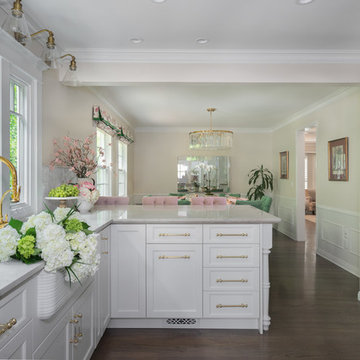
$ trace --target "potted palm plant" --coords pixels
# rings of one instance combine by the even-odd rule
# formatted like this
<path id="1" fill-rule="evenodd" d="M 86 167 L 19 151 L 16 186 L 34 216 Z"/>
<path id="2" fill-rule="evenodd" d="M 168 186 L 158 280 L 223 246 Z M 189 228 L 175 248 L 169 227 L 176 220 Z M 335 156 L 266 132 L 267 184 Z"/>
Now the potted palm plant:
<path id="1" fill-rule="evenodd" d="M 273 188 L 273 175 L 271 171 L 266 168 L 262 165 L 261 166 L 251 170 L 248 175 L 249 179 L 248 184 L 252 185 L 248 191 L 247 196 L 249 200 L 256 200 L 260 199 L 265 195 L 265 191 L 270 189 L 272 192 Z"/>

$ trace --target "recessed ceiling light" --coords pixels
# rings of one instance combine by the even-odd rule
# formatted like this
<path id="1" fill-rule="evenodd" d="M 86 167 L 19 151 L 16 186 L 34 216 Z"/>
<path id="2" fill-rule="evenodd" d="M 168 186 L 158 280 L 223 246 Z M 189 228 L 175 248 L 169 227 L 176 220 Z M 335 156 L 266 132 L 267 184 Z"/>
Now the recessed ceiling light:
<path id="1" fill-rule="evenodd" d="M 139 44 L 143 42 L 144 40 L 141 38 L 133 38 L 129 40 L 131 41 L 129 42 L 132 42 L 134 44 Z"/>
<path id="2" fill-rule="evenodd" d="M 200 38 L 196 40 L 197 44 L 202 45 L 204 45 L 208 43 L 209 41 L 209 40 L 204 38 Z"/>
<path id="3" fill-rule="evenodd" d="M 152 2 L 159 4 L 166 2 L 166 0 L 152 0 Z"/>
<path id="4" fill-rule="evenodd" d="M 298 0 L 296 1 L 298 5 L 305 5 L 309 4 L 313 2 L 313 0 Z"/>

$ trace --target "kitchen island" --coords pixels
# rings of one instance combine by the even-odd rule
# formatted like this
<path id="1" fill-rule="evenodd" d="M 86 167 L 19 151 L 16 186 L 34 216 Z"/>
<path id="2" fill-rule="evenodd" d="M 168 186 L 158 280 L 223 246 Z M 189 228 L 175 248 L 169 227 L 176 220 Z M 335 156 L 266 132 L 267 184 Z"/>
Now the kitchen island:
<path id="1" fill-rule="evenodd" d="M 99 236 L 100 268 L 96 275 L 80 285 L 70 287 L 63 279 L 63 274 L 43 272 L 44 262 L 28 265 L 14 261 L 0 264 L 0 271 L 3 275 L 0 282 L 0 322 L 4 331 L 0 339 L 0 358 L 69 359 L 89 359 L 106 328 L 112 327 L 257 329 L 261 333 L 269 329 L 270 319 L 268 307 L 270 286 L 268 259 L 272 245 L 272 224 L 279 222 L 279 218 L 249 206 L 129 206 L 98 206 L 82 217 Z"/>
<path id="2" fill-rule="evenodd" d="M 180 327 L 258 329 L 260 333 L 269 328 L 270 318 L 268 309 L 270 284 L 268 259 L 272 245 L 272 224 L 279 222 L 279 218 L 250 206 L 130 206 L 117 207 L 105 206 L 96 208 L 84 218 L 97 232 L 111 224 L 110 260 L 111 266 L 111 318 L 110 327 Z"/>

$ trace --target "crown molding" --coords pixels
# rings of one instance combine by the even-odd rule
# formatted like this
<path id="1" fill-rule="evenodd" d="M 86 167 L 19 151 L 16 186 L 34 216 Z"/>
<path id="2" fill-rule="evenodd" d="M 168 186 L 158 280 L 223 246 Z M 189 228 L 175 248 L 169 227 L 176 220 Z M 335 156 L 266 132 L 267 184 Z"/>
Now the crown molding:
<path id="1" fill-rule="evenodd" d="M 360 89 L 356 87 L 349 87 L 351 88 L 342 89 L 338 90 L 324 98 L 313 104 L 294 114 L 279 125 L 273 128 L 272 131 L 276 131 L 314 112 L 334 102 L 358 92 L 360 92 Z"/>
<path id="2" fill-rule="evenodd" d="M 360 63 L 360 50 L 265 50 L 204 50 L 168 49 L 164 50 L 160 49 L 139 50 L 125 49 L 73 48 L 68 48 L 67 52 L 74 53 L 79 61 L 86 62 L 153 63 L 215 63 L 232 64 L 241 63 L 246 64 L 250 63 L 283 64 L 313 64 Z"/>
<path id="3" fill-rule="evenodd" d="M 141 127 L 141 126 L 135 128 L 135 133 L 188 133 L 190 132 L 199 130 L 200 127 L 191 127 L 193 128 L 187 127 Z M 235 134 L 239 134 L 260 133 L 271 133 L 273 129 L 267 128 L 226 128 L 222 127 L 221 130 L 227 130 L 231 131 Z"/>

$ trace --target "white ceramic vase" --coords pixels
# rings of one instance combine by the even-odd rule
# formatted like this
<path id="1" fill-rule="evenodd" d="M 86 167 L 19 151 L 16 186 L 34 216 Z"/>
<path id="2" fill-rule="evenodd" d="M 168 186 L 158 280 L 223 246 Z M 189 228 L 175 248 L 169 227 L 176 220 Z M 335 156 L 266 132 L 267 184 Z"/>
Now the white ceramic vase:
<path id="1" fill-rule="evenodd" d="M 80 213 L 87 213 L 91 210 L 94 205 L 89 201 L 80 197 L 79 199 L 79 203 L 78 208 Z"/>

